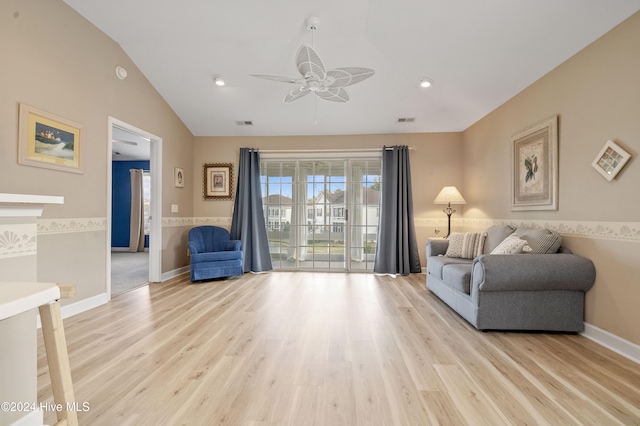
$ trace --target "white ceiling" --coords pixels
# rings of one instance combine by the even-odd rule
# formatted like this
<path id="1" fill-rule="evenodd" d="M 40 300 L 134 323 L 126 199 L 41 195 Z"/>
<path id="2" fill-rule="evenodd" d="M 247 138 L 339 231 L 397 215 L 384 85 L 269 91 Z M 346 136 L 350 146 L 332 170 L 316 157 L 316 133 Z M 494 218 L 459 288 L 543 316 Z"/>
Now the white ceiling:
<path id="1" fill-rule="evenodd" d="M 198 136 L 360 134 L 462 131 L 640 9 L 640 0 L 192 0 L 168 1 L 146 0 L 63 0 L 118 43 L 193 133 Z M 310 95 L 285 105 L 283 97 L 296 86 L 249 77 L 251 73 L 297 75 L 294 58 L 299 45 L 311 43 L 311 33 L 305 28 L 304 20 L 313 14 L 321 19 L 312 44 L 327 68 L 354 66 L 373 68 L 377 74 L 363 82 L 346 89 L 352 99 L 345 104 L 329 102 Z M 430 89 L 420 89 L 418 82 L 421 77 L 430 77 L 435 83 Z M 224 75 L 228 86 L 215 87 L 212 80 L 214 75 Z M 399 117 L 416 117 L 413 123 L 397 124 Z M 254 126 L 237 126 L 236 121 L 252 120 Z"/>

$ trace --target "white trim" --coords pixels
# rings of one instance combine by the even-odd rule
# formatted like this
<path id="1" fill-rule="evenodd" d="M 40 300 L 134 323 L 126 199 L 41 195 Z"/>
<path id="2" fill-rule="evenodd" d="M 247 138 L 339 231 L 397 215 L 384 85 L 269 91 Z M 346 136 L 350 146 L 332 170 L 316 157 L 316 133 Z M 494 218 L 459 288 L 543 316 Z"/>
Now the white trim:
<path id="1" fill-rule="evenodd" d="M 190 266 L 185 266 L 180 268 L 169 271 L 162 274 L 162 282 L 186 273 L 190 273 Z"/>
<path id="2" fill-rule="evenodd" d="M 635 343 L 628 341 L 614 334 L 602 329 L 588 323 L 585 323 L 585 328 L 581 335 L 619 354 L 639 364 L 640 364 L 640 345 L 636 345 Z"/>
<path id="3" fill-rule="evenodd" d="M 36 410 L 31 411 L 26 415 L 22 417 L 9 426 L 42 426 L 44 421 L 44 412 L 39 408 L 34 409 Z"/>
<path id="4" fill-rule="evenodd" d="M 111 296 L 111 235 L 112 219 L 111 215 L 112 203 L 112 155 L 113 127 L 119 127 L 150 140 L 151 204 L 151 215 L 149 243 L 149 282 L 160 282 L 162 272 L 162 138 L 110 116 L 108 116 L 107 129 L 107 171 L 106 242 L 107 295 Z"/>

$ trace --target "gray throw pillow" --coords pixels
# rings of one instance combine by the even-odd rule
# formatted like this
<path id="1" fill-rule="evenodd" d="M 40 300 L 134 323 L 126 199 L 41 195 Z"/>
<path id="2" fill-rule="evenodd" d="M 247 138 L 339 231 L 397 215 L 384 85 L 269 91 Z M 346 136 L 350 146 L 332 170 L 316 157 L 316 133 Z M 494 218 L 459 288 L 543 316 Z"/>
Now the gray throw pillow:
<path id="1" fill-rule="evenodd" d="M 507 224 L 503 226 L 493 226 L 489 227 L 486 231 L 487 237 L 486 235 L 483 253 L 490 253 L 503 241 L 516 230 Z"/>
<path id="2" fill-rule="evenodd" d="M 561 245 L 561 236 L 557 232 L 546 229 L 522 228 L 518 228 L 515 232 L 518 236 L 520 238 L 526 241 L 531 248 L 530 254 L 539 254 L 556 253 Z"/>

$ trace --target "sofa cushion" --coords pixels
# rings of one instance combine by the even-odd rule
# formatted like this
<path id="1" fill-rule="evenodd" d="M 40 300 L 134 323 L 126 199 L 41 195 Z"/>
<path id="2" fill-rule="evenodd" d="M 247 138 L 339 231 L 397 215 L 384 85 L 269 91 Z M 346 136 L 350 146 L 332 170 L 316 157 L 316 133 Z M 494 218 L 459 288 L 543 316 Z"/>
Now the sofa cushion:
<path id="1" fill-rule="evenodd" d="M 486 236 L 486 233 L 472 233 L 468 232 L 464 233 L 452 232 L 449 237 L 449 244 L 445 256 L 449 257 L 469 259 L 473 259 L 483 253 L 484 240 Z"/>
<path id="2" fill-rule="evenodd" d="M 561 237 L 557 232 L 546 229 L 522 228 L 518 228 L 515 232 L 518 236 L 520 238 L 526 241 L 531 248 L 530 254 L 539 254 L 556 253 L 561 245 Z"/>
<path id="3" fill-rule="evenodd" d="M 443 268 L 447 265 L 459 264 L 472 265 L 472 260 L 459 258 L 452 258 L 444 256 L 432 256 L 427 259 L 427 274 L 432 275 L 439 280 L 443 280 Z"/>
<path id="4" fill-rule="evenodd" d="M 504 254 L 502 255 L 519 254 L 532 249 L 528 246 L 527 241 L 522 239 L 517 236 L 517 234 L 513 233 L 502 241 L 490 254 Z"/>
<path id="5" fill-rule="evenodd" d="M 502 226 L 492 226 L 486 229 L 486 234 L 485 243 L 483 253 L 491 253 L 501 242 L 515 231 L 515 229 L 507 225 Z"/>
<path id="6" fill-rule="evenodd" d="M 449 264 L 444 266 L 442 272 L 442 281 L 452 288 L 466 294 L 470 294 L 470 285 L 472 268 L 472 264 L 464 263 L 466 264 Z"/>

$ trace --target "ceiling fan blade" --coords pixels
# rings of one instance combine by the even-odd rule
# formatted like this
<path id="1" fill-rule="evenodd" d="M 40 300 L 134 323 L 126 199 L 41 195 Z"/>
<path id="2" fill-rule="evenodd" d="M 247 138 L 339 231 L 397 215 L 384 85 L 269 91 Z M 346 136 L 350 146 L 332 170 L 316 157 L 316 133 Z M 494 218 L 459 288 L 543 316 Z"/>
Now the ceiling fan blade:
<path id="1" fill-rule="evenodd" d="M 335 81 L 326 87 L 335 88 L 349 86 L 360 82 L 374 75 L 375 73 L 374 69 L 355 67 L 348 67 L 344 68 L 338 68 L 327 71 L 327 77 L 333 77 Z"/>
<path id="2" fill-rule="evenodd" d="M 303 44 L 298 51 L 296 57 L 296 66 L 301 75 L 307 77 L 311 73 L 316 76 L 319 80 L 323 80 L 327 74 L 323 63 L 315 51 L 309 46 Z"/>
<path id="3" fill-rule="evenodd" d="M 306 82 L 302 79 L 291 77 L 279 75 L 259 74 L 250 74 L 250 76 L 263 79 L 286 83 L 303 84 Z"/>
<path id="4" fill-rule="evenodd" d="M 304 87 L 299 87 L 290 91 L 285 97 L 284 99 L 284 103 L 288 103 L 298 99 L 309 94 L 311 92 L 305 88 L 307 87 L 302 86 Z"/>
<path id="5" fill-rule="evenodd" d="M 345 102 L 349 101 L 349 97 L 347 93 L 343 88 L 338 87 L 336 88 L 329 88 L 327 91 L 323 92 L 318 91 L 314 92 L 317 96 L 325 100 L 335 102 Z"/>

